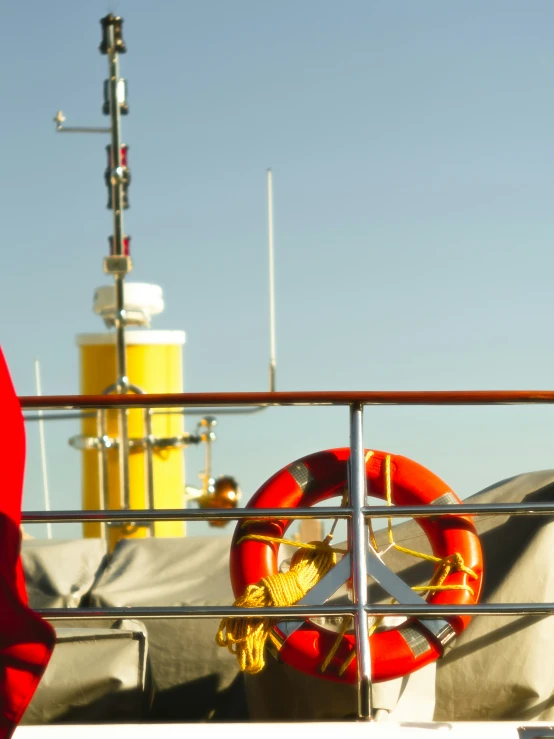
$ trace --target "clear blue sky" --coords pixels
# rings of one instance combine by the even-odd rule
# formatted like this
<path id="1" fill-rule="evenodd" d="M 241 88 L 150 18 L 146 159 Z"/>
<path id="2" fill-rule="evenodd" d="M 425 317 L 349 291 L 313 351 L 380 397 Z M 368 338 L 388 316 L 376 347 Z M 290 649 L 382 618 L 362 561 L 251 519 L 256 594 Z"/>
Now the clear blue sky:
<path id="1" fill-rule="evenodd" d="M 545 0 L 430 1 L 306 0 L 299 2 L 121 0 L 111 6 L 103 2 L 6 0 L 0 34 L 2 239 L 4 260 L 0 278 L 1 339 L 19 394 L 34 394 L 34 357 L 41 358 L 44 393 L 78 392 L 76 333 L 102 329 L 90 307 L 94 287 L 105 282 L 101 267 L 111 223 L 103 180 L 105 142 L 100 136 L 56 136 L 51 118 L 62 107 L 70 124 L 104 124 L 101 107 L 106 58 L 99 55 L 100 17 L 111 9 L 123 16 L 128 49 L 120 70 L 129 81 L 130 115 L 123 121 L 133 178 L 125 228 L 133 237 L 134 279 L 163 285 L 167 309 L 153 327 L 186 329 L 185 386 L 190 391 L 266 389 L 268 346 L 265 169 L 274 168 L 275 205 L 278 389 L 499 389 L 552 388 L 554 379 L 553 317 L 554 219 L 554 4 Z M 433 469 L 464 497 L 504 477 L 554 466 L 554 407 L 486 409 L 386 408 L 366 411 L 366 445 L 406 454 Z M 273 472 L 303 454 L 349 443 L 346 410 L 277 409 L 249 419 L 220 418 L 214 471 L 237 474 L 247 497 Z M 77 428 L 67 425 L 47 428 L 53 507 L 79 505 L 79 456 L 64 442 Z M 41 507 L 37 428 L 30 428 L 26 505 Z M 203 462 L 200 452 L 192 450 L 186 475 L 191 483 Z"/>

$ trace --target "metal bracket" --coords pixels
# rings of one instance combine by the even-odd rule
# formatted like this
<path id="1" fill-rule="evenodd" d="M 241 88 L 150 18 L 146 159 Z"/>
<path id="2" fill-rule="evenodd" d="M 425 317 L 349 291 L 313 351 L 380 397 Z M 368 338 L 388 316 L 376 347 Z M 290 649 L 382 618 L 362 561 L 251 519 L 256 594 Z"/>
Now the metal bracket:
<path id="1" fill-rule="evenodd" d="M 178 449 L 186 447 L 193 444 L 197 444 L 201 442 L 201 438 L 188 433 L 184 433 L 174 437 L 153 437 L 129 438 L 129 449 L 146 449 L 150 447 L 155 450 L 168 449 Z M 97 451 L 103 448 L 110 448 L 115 449 L 119 448 L 119 438 L 106 436 L 99 437 L 80 435 L 75 435 L 69 439 L 70 446 L 81 451 L 95 450 Z"/>
<path id="2" fill-rule="evenodd" d="M 132 262 L 130 256 L 123 256 L 113 255 L 104 258 L 103 264 L 105 273 L 108 274 L 120 275 L 129 273 L 132 269 Z"/>
<path id="3" fill-rule="evenodd" d="M 351 576 L 351 554 L 346 554 L 301 600 L 297 602 L 297 605 L 318 605 L 327 601 Z M 277 627 L 283 636 L 283 642 L 293 633 L 302 626 L 303 621 L 282 621 L 277 624 Z"/>
<path id="4" fill-rule="evenodd" d="M 385 565 L 374 549 L 369 549 L 367 556 L 368 575 L 402 605 L 421 605 L 427 602 L 409 587 L 403 580 Z M 444 651 L 447 645 L 451 644 L 457 634 L 447 620 L 440 618 L 427 618 L 423 617 L 418 619 L 419 623 L 426 630 L 438 641 Z"/>
<path id="5" fill-rule="evenodd" d="M 367 555 L 367 567 L 369 576 L 402 605 L 418 605 L 425 604 L 425 600 L 411 589 L 403 580 L 386 566 L 374 550 L 370 549 Z M 298 605 L 317 605 L 325 602 L 351 577 L 351 557 L 350 553 L 344 556 L 298 603 Z M 441 618 L 427 618 L 423 617 L 418 620 L 422 627 L 441 645 L 443 651 L 456 639 L 456 634 L 449 622 Z M 282 621 L 276 625 L 283 637 L 283 643 L 293 633 L 302 626 L 302 622 L 294 621 Z"/>
<path id="6" fill-rule="evenodd" d="M 96 133 L 107 134 L 111 133 L 111 128 L 103 127 L 69 127 L 63 125 L 66 119 L 62 111 L 58 110 L 53 120 L 56 124 L 56 131 L 63 133 Z"/>

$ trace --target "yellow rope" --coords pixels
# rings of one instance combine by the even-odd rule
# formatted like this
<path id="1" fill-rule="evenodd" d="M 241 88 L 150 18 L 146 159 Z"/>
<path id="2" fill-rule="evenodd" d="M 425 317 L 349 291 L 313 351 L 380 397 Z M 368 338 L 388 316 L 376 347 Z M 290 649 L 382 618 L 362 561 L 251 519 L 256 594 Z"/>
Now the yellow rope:
<path id="1" fill-rule="evenodd" d="M 343 623 L 340 631 L 333 645 L 321 667 L 321 673 L 325 672 L 336 653 L 340 645 L 342 639 L 348 627 L 348 623 L 351 617 L 343 617 Z M 339 676 L 342 676 L 348 667 L 356 656 L 356 648 L 354 647 L 339 669 Z M 384 616 L 375 617 L 373 624 L 368 629 L 368 636 L 370 637 L 376 630 L 383 620 Z M 394 598 L 392 598 L 389 604 L 393 604 L 396 602 Z"/>
<path id="2" fill-rule="evenodd" d="M 296 603 L 336 564 L 336 554 L 326 541 L 312 543 L 294 554 L 289 572 L 272 575 L 264 578 L 257 584 L 248 586 L 244 594 L 235 601 L 234 605 L 239 607 L 286 606 Z M 264 647 L 276 620 L 269 617 L 255 618 L 227 618 L 222 620 L 215 639 L 219 646 L 227 646 L 230 652 L 236 655 L 241 671 L 254 674 L 262 670 L 265 665 Z"/>
<path id="3" fill-rule="evenodd" d="M 348 628 L 350 617 L 343 617 L 342 622 L 341 628 L 333 645 L 320 668 L 322 673 L 325 672 L 331 661 L 335 655 L 342 640 Z"/>
<path id="4" fill-rule="evenodd" d="M 467 585 L 460 585 L 442 586 L 442 584 L 451 570 L 461 571 L 467 574 L 474 579 L 478 577 L 476 573 L 465 565 L 462 557 L 458 552 L 445 558 L 441 558 L 403 547 L 397 544 L 394 540 L 392 530 L 392 521 L 390 517 L 388 519 L 388 538 L 389 544 L 398 551 L 416 557 L 445 566 L 449 565 L 448 570 L 440 579 L 440 583 L 433 585 L 433 579 L 428 587 L 419 586 L 411 589 L 427 590 L 431 589 L 436 590 L 454 590 L 465 589 L 473 595 L 473 590 Z M 392 506 L 391 458 L 391 455 L 386 455 L 385 460 L 385 484 L 386 500 L 387 506 Z"/>
<path id="5" fill-rule="evenodd" d="M 247 540 L 284 544 L 308 550 L 316 550 L 321 549 L 321 545 L 329 542 L 332 537 L 329 534 L 323 542 L 302 543 L 297 541 L 263 535 L 252 534 L 243 536 L 237 543 L 237 546 Z M 331 549 L 336 553 L 347 554 L 348 550 L 336 548 Z"/>
<path id="6" fill-rule="evenodd" d="M 342 676 L 348 667 L 355 658 L 356 656 L 356 649 L 355 645 L 352 651 L 344 661 L 339 670 L 339 676 Z M 369 638 L 374 633 L 383 620 L 385 616 L 376 617 L 373 623 L 369 628 L 368 633 Z M 390 602 L 392 605 L 395 601 L 394 598 Z M 338 647 L 338 643 L 336 646 Z M 324 671 L 322 668 L 322 672 Z"/>
<path id="7" fill-rule="evenodd" d="M 371 518 L 367 521 L 369 532 L 371 545 L 376 552 L 378 548 L 377 542 L 373 528 Z M 366 465 L 369 460 L 375 453 L 371 450 L 366 453 L 365 457 L 365 461 Z"/>

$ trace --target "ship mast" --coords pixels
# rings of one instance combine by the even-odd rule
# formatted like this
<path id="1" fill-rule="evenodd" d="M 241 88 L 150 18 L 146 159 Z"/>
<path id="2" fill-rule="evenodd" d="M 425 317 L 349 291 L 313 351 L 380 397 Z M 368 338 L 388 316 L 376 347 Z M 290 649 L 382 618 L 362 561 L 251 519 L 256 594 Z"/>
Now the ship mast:
<path id="1" fill-rule="evenodd" d="M 128 166 L 128 146 L 121 143 L 121 115 L 128 113 L 125 79 L 119 77 L 119 54 L 127 52 L 122 33 L 123 19 L 110 13 L 100 20 L 102 31 L 102 39 L 99 47 L 100 53 L 108 57 L 108 78 L 104 84 L 103 114 L 110 116 L 110 127 L 67 127 L 63 125 L 65 118 L 61 110 L 54 117 L 59 133 L 110 133 L 111 143 L 106 147 L 108 158 L 105 179 L 108 190 L 108 200 L 107 207 L 113 211 L 113 233 L 109 238 L 109 255 L 103 259 L 104 272 L 113 276 L 115 285 L 115 320 L 116 378 L 114 383 L 103 391 L 107 393 L 144 392 L 129 383 L 127 372 L 125 333 L 127 322 L 124 298 L 124 279 L 132 268 L 130 253 L 130 237 L 124 233 L 123 211 L 128 208 L 128 187 L 130 183 L 130 172 Z M 120 503 L 121 509 L 130 509 L 129 445 L 128 412 L 122 408 L 118 413 L 119 437 L 118 444 Z M 149 452 L 149 469 L 151 469 L 151 453 Z"/>
<path id="2" fill-rule="evenodd" d="M 123 19 L 109 14 L 100 20 L 103 37 L 99 48 L 101 53 L 108 56 L 108 72 L 109 76 L 104 85 L 104 103 L 103 112 L 110 116 L 111 143 L 108 147 L 108 166 L 106 170 L 106 181 L 109 191 L 108 207 L 113 211 L 113 234 L 110 239 L 110 255 L 104 259 L 104 271 L 114 276 L 116 309 L 115 314 L 116 371 L 115 392 L 126 393 L 130 389 L 127 375 L 125 341 L 126 316 L 124 298 L 124 278 L 133 269 L 129 252 L 130 238 L 124 234 L 123 210 L 128 207 L 127 191 L 130 180 L 130 173 L 127 166 L 127 146 L 121 144 L 121 114 L 129 112 L 126 100 L 126 82 L 119 77 L 119 54 L 127 52 L 122 36 Z M 129 508 L 130 493 L 129 472 L 129 440 L 127 411 L 123 409 L 119 411 L 119 461 L 120 493 L 122 508 Z"/>

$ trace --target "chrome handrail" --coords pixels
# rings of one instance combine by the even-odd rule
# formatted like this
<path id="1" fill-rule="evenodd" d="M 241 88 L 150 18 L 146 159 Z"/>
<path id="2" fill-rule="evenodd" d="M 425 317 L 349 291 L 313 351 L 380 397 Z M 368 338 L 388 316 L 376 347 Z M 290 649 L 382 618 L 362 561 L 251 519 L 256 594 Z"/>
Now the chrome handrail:
<path id="1" fill-rule="evenodd" d="M 470 391 L 295 391 L 215 393 L 179 393 L 132 395 L 108 395 L 21 396 L 19 400 L 23 410 L 57 410 L 144 408 L 189 408 L 209 405 L 215 407 L 258 406 L 304 406 L 335 405 L 350 406 L 358 403 L 364 405 L 431 405 L 435 406 L 533 404 L 554 404 L 554 391 L 549 390 L 499 391 Z"/>
<path id="2" fill-rule="evenodd" d="M 284 509 L 286 508 L 256 509 L 253 514 L 253 509 L 153 509 L 133 510 L 133 517 L 136 522 L 148 522 L 152 520 L 171 521 L 209 520 L 217 517 L 228 520 L 238 520 L 252 518 L 254 514 L 258 521 L 263 518 L 279 520 L 319 518 L 328 519 L 340 518 L 348 519 L 353 511 L 350 507 L 331 507 Z M 45 523 L 51 518 L 53 523 L 116 521 L 122 521 L 130 514 L 126 511 L 118 510 L 107 511 L 103 510 L 90 510 L 86 511 L 75 510 L 71 511 L 30 511 L 22 514 L 22 523 Z"/>
<path id="3" fill-rule="evenodd" d="M 430 511 L 428 506 L 363 506 L 362 511 L 366 518 L 391 518 L 453 516 L 507 515 L 524 516 L 554 516 L 554 503 L 535 502 L 531 503 L 458 504 L 453 510 L 452 505 L 435 505 Z M 139 521 L 147 522 L 152 520 L 169 521 L 184 521 L 207 520 L 219 517 L 226 520 L 239 520 L 251 518 L 253 514 L 252 509 L 223 509 L 213 508 L 208 511 L 200 509 L 196 510 L 154 509 L 135 510 L 132 517 Z M 114 521 L 123 520 L 126 514 L 122 511 L 108 511 L 100 510 L 30 511 L 22 513 L 22 522 L 30 524 Z M 295 519 L 349 519 L 353 508 L 345 507 L 324 506 L 316 508 L 256 508 L 255 513 L 256 519 L 274 519 L 278 520 Z"/>
<path id="4" fill-rule="evenodd" d="M 225 618 L 229 617 L 250 618 L 254 615 L 303 620 L 325 616 L 356 616 L 357 609 L 355 605 L 337 604 L 323 604 L 319 606 L 298 606 L 238 608 L 234 606 L 213 606 L 205 605 L 157 607 L 153 606 L 129 607 L 55 608 L 36 609 L 36 612 L 46 618 L 59 620 L 73 618 L 80 620 L 94 618 L 108 619 L 127 618 Z M 533 615 L 537 616 L 554 614 L 554 602 L 544 603 L 502 603 L 467 605 L 406 605 L 402 604 L 368 605 L 364 608 L 366 614 L 373 616 L 422 616 L 487 615 L 491 616 L 522 615 Z"/>

